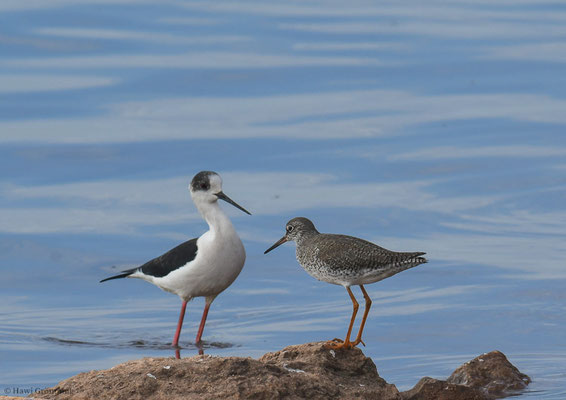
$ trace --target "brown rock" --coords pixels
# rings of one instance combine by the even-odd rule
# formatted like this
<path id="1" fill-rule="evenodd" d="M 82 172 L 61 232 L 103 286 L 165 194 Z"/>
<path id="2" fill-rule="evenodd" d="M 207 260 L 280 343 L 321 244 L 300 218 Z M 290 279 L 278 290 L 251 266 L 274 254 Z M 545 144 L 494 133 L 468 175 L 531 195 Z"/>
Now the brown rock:
<path id="1" fill-rule="evenodd" d="M 505 397 L 525 388 L 530 382 L 530 378 L 521 372 L 508 361 L 504 354 L 498 351 L 491 352 L 481 355 L 457 368 L 449 378 L 445 381 L 426 377 L 421 379 L 411 390 L 401 393 L 404 400 L 423 400 L 427 399 L 450 400 L 481 400 Z"/>
<path id="2" fill-rule="evenodd" d="M 360 349 L 340 350 L 333 351 L 323 348 L 323 342 L 289 346 L 280 351 L 265 354 L 258 360 L 269 365 L 277 366 L 301 374 L 311 382 L 315 382 L 327 390 L 331 389 L 332 395 L 325 394 L 320 398 L 381 399 L 401 399 L 396 387 L 388 383 L 378 375 L 377 369 L 371 358 L 365 356 Z M 307 392 L 302 398 L 312 398 Z"/>
<path id="3" fill-rule="evenodd" d="M 82 373 L 61 382 L 55 387 L 43 390 L 39 394 L 42 399 L 74 399 L 78 400 L 133 399 L 164 400 L 187 399 L 346 399 L 421 400 L 477 400 L 492 399 L 526 387 L 531 380 L 510 364 L 503 354 L 497 351 L 482 355 L 460 367 L 445 381 L 428 378 L 421 379 L 413 389 L 399 394 L 396 387 L 379 377 L 375 364 L 358 349 L 332 351 L 324 348 L 322 342 L 290 346 L 280 351 L 266 354 L 259 359 L 232 357 L 197 356 L 182 359 L 166 358 L 145 358 L 124 363 L 107 370 Z"/>
<path id="4" fill-rule="evenodd" d="M 107 370 L 82 373 L 61 382 L 53 388 L 45 390 L 41 395 L 47 399 L 153 399 L 157 400 L 192 399 L 217 399 L 221 398 L 236 399 L 343 399 L 347 398 L 366 399 L 401 399 L 399 393 L 394 385 L 387 384 L 378 374 L 374 363 L 358 349 L 332 352 L 323 348 L 322 343 L 310 343 L 301 345 L 290 346 L 280 351 L 266 354 L 258 360 L 249 358 L 229 357 L 196 356 L 178 360 L 171 358 L 146 358 L 124 363 Z"/>
<path id="5" fill-rule="evenodd" d="M 447 380 L 447 382 L 451 383 L 480 389 L 487 395 L 492 398 L 503 397 L 517 391 L 525 389 L 531 380 L 528 376 L 522 373 L 508 361 L 504 354 L 498 351 L 492 351 L 492 352 L 481 355 L 457 368 Z"/>
<path id="6" fill-rule="evenodd" d="M 452 384 L 442 380 L 439 380 L 428 377 L 424 377 L 410 390 L 401 393 L 403 400 L 427 400 L 431 399 L 440 400 L 485 400 L 486 396 L 476 389 L 461 385 Z"/>

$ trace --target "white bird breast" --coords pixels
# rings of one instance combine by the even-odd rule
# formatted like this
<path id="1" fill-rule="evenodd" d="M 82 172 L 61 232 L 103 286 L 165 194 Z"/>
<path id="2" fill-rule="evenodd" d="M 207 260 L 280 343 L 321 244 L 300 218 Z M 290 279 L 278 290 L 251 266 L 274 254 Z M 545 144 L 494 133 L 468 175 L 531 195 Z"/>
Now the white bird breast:
<path id="1" fill-rule="evenodd" d="M 208 231 L 197 240 L 198 251 L 195 259 L 162 278 L 154 278 L 152 282 L 164 290 L 176 294 L 186 301 L 194 297 L 215 297 L 232 284 L 243 268 L 245 261 L 245 249 L 240 239 L 232 227 L 231 232 L 225 232 L 221 235 L 212 231 Z"/>

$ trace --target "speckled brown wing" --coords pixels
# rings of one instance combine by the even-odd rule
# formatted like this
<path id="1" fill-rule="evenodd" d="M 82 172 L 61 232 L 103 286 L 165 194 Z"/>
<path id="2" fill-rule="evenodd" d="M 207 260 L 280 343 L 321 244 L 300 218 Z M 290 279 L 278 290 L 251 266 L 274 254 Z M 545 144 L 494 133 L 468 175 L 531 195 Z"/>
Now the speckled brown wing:
<path id="1" fill-rule="evenodd" d="M 371 270 L 378 271 L 390 270 L 393 274 L 420 264 L 426 262 L 426 258 L 420 257 L 426 253 L 420 252 L 394 252 L 362 239 L 344 235 L 322 234 L 313 238 L 316 243 L 317 253 L 317 257 L 327 268 L 332 269 L 367 271 Z"/>

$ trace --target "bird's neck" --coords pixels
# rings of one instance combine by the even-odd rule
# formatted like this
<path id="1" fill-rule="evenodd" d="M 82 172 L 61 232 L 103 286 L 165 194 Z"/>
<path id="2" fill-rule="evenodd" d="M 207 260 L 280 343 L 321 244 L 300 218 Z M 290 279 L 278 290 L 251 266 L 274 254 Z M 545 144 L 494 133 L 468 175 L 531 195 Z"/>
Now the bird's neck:
<path id="1" fill-rule="evenodd" d="M 199 204 L 198 209 L 200 213 L 206 221 L 211 231 L 216 234 L 234 231 L 233 225 L 228 217 L 221 208 L 217 201 L 212 203 Z"/>
<path id="2" fill-rule="evenodd" d="M 319 234 L 319 232 L 315 230 L 314 231 L 310 231 L 304 232 L 299 236 L 295 239 L 296 243 L 298 246 L 312 238 Z"/>

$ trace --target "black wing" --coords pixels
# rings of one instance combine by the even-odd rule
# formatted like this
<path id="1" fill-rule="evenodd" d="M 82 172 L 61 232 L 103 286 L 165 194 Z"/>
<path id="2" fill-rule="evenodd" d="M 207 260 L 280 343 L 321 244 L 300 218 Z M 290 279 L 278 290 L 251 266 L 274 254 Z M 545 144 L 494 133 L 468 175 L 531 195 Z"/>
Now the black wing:
<path id="1" fill-rule="evenodd" d="M 179 268 L 191 261 L 195 259 L 198 251 L 197 242 L 198 238 L 194 238 L 181 244 L 158 257 L 151 260 L 139 267 L 123 271 L 121 274 L 104 279 L 99 282 L 126 277 L 137 271 L 140 271 L 147 275 L 150 275 L 156 277 L 162 277 Z"/>
<path id="2" fill-rule="evenodd" d="M 146 263 L 139 268 L 144 274 L 156 277 L 162 277 L 179 268 L 191 261 L 195 259 L 198 250 L 197 245 L 197 237 L 181 244 L 160 256 Z"/>

